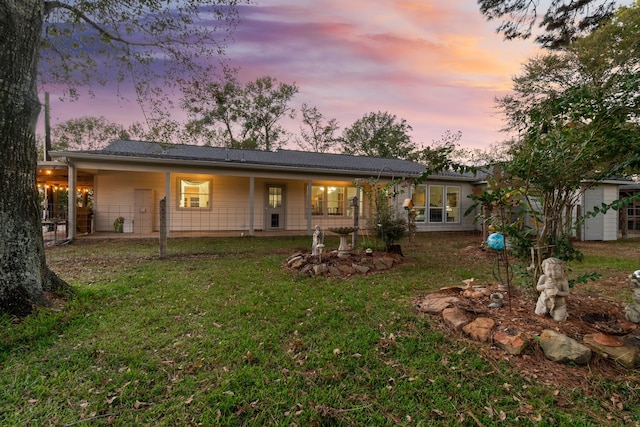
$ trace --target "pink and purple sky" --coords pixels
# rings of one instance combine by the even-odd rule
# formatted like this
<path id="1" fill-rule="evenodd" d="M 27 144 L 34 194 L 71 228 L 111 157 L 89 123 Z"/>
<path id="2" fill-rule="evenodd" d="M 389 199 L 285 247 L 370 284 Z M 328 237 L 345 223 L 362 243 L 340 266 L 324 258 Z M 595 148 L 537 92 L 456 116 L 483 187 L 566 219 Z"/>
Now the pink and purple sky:
<path id="1" fill-rule="evenodd" d="M 504 122 L 495 109 L 494 98 L 509 92 L 512 77 L 520 72 L 521 64 L 539 51 L 533 41 L 505 41 L 495 32 L 496 22 L 486 22 L 475 1 L 463 0 L 309 0 L 259 0 L 259 4 L 242 7 L 242 21 L 235 33 L 235 41 L 227 50 L 232 66 L 240 67 L 240 80 L 245 82 L 267 74 L 284 83 L 294 83 L 300 88 L 291 105 L 298 110 L 302 102 L 317 107 L 326 118 L 337 118 L 342 130 L 369 112 L 386 111 L 406 120 L 413 128 L 411 135 L 415 144 L 429 144 L 448 131 L 462 131 L 461 146 L 482 149 L 506 138 L 499 131 Z M 61 103 L 52 95 L 52 124 L 86 115 L 101 116 L 126 126 L 143 118 L 142 111 L 134 104 L 122 104 L 106 90 L 95 97 L 71 103 Z M 283 124 L 293 133 L 299 134 L 300 117 L 292 121 L 284 120 Z M 295 144 L 291 143 L 287 147 L 295 149 Z"/>

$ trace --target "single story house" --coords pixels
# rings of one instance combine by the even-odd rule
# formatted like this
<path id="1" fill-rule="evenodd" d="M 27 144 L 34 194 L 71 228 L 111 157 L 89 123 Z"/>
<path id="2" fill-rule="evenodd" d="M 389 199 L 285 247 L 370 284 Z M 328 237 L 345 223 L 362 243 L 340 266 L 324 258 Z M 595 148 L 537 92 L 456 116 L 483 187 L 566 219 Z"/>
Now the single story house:
<path id="1" fill-rule="evenodd" d="M 48 153 L 55 161 L 38 163 L 38 185 L 44 193 L 44 209 L 49 217 L 63 218 L 67 226 L 67 238 L 74 239 L 77 233 L 114 232 L 114 223 L 122 221 L 122 232 L 140 235 L 152 235 L 160 230 L 160 200 L 164 199 L 167 207 L 166 220 L 169 234 L 232 232 L 250 235 L 266 231 L 272 233 L 285 232 L 311 235 L 316 224 L 323 228 L 352 226 L 357 223 L 362 230 L 372 226 L 372 184 L 395 183 L 390 190 L 391 202 L 397 212 L 409 215 L 405 205 L 411 200 L 417 232 L 438 231 L 480 231 L 480 225 L 475 223 L 475 214 L 463 215 L 473 203 L 468 196 L 484 189 L 486 176 L 445 172 L 430 176 L 419 184 L 414 183 L 425 171 L 424 165 L 406 160 L 287 150 L 273 152 L 124 140 L 116 140 L 103 149 L 86 151 L 55 151 Z M 606 214 L 588 218 L 575 235 L 579 240 L 614 240 L 618 238 L 620 217 L 618 211 L 610 210 Z M 619 198 L 622 181 L 607 181 L 586 191 L 580 201 L 580 214 Z M 76 188 L 76 197 L 59 198 L 56 190 Z M 633 205 L 629 219 L 632 229 L 636 229 L 637 205 Z M 54 204 L 64 199 L 65 205 Z"/>
<path id="2" fill-rule="evenodd" d="M 178 145 L 128 140 L 115 140 L 104 149 L 87 151 L 55 151 L 50 153 L 56 164 L 65 166 L 67 174 L 67 188 L 76 188 L 76 198 L 68 196 L 67 218 L 69 239 L 75 238 L 77 230 L 102 232 L 113 231 L 115 222 L 121 219 L 124 223 L 123 231 L 143 235 L 157 232 L 160 228 L 159 201 L 165 199 L 167 208 L 168 232 L 234 232 L 252 235 L 262 231 L 311 233 L 316 224 L 323 228 L 352 226 L 356 215 L 360 228 L 366 228 L 372 211 L 369 191 L 373 183 L 395 183 L 391 191 L 391 200 L 397 212 L 408 212 L 403 206 L 411 198 L 416 215 L 416 231 L 462 231 L 477 230 L 473 215 L 463 216 L 472 202 L 467 196 L 483 182 L 471 175 L 444 173 L 433 176 L 417 186 L 413 182 L 424 173 L 425 166 L 406 160 L 286 150 L 272 152 L 204 146 Z M 88 206 L 81 202 L 86 191 L 92 194 L 90 231 L 79 227 Z M 42 186 L 47 187 L 47 172 L 51 162 L 38 166 Z"/>

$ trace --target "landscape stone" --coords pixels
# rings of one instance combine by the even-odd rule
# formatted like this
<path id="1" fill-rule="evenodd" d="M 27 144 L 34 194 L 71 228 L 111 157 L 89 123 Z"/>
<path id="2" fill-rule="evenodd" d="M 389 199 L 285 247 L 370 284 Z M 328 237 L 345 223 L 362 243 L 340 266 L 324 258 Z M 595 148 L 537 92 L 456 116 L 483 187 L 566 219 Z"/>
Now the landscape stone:
<path id="1" fill-rule="evenodd" d="M 428 313 L 436 314 L 441 313 L 444 309 L 449 307 L 459 302 L 459 298 L 454 296 L 448 295 L 444 295 L 433 293 L 425 296 L 421 301 L 417 303 L 417 307 L 421 312 Z"/>
<path id="2" fill-rule="evenodd" d="M 512 330 L 508 328 L 499 330 L 494 333 L 493 340 L 495 345 L 507 353 L 513 355 L 520 355 L 528 346 L 529 342 L 521 331 Z"/>
<path id="3" fill-rule="evenodd" d="M 395 261 L 393 258 L 389 257 L 383 257 L 379 259 L 379 260 L 387 266 L 387 268 L 392 268 L 395 262 Z"/>
<path id="4" fill-rule="evenodd" d="M 334 266 L 330 265 L 332 266 L 328 266 L 328 270 L 330 275 L 335 276 L 341 276 L 341 272 L 338 267 Z"/>
<path id="5" fill-rule="evenodd" d="M 315 274 L 314 269 L 314 265 L 310 264 L 306 264 L 300 271 L 304 274 L 307 275 L 312 276 Z"/>
<path id="6" fill-rule="evenodd" d="M 348 265 L 340 265 L 339 264 L 338 269 L 341 273 L 341 275 L 352 275 L 356 272 L 354 268 Z"/>
<path id="7" fill-rule="evenodd" d="M 471 320 L 469 316 L 467 311 L 456 307 L 448 307 L 450 308 L 445 308 L 442 312 L 444 323 L 456 332 L 460 332 L 463 327 L 468 324 Z"/>
<path id="8" fill-rule="evenodd" d="M 595 340 L 596 334 L 588 334 L 583 337 L 583 342 L 588 346 L 600 353 L 605 355 L 612 360 L 627 368 L 635 368 L 640 366 L 640 349 L 637 347 L 629 344 L 625 344 L 621 346 L 607 346 L 599 343 Z"/>
<path id="9" fill-rule="evenodd" d="M 380 258 L 378 258 L 374 260 L 374 266 L 376 270 L 381 270 L 379 271 L 386 270 L 390 267 Z"/>
<path id="10" fill-rule="evenodd" d="M 355 264 L 352 264 L 352 268 L 356 271 L 362 274 L 365 274 L 370 271 L 370 267 L 362 265 L 357 264 L 353 263 Z"/>
<path id="11" fill-rule="evenodd" d="M 304 256 L 301 254 L 297 255 L 295 255 L 288 258 L 287 263 L 288 266 L 290 267 L 296 262 L 300 260 L 303 260 L 304 262 Z"/>
<path id="12" fill-rule="evenodd" d="M 290 265 L 291 268 L 296 269 L 300 269 L 304 266 L 306 262 L 304 258 L 300 257 L 299 258 L 295 258 L 293 259 L 291 264 Z"/>
<path id="13" fill-rule="evenodd" d="M 466 325 L 462 328 L 464 333 L 469 337 L 477 341 L 484 342 L 488 342 L 491 337 L 492 331 L 495 325 L 495 321 L 492 319 L 484 317 L 479 317 L 470 323 Z"/>
<path id="14" fill-rule="evenodd" d="M 326 274 L 329 269 L 328 268 L 326 264 L 319 264 L 313 266 L 314 272 L 317 276 L 318 275 Z"/>
<path id="15" fill-rule="evenodd" d="M 591 360 L 592 352 L 590 348 L 565 335 L 555 331 L 546 329 L 540 334 L 539 344 L 547 358 L 552 361 L 560 363 L 574 363 L 580 365 L 585 365 Z"/>
<path id="16" fill-rule="evenodd" d="M 304 258 L 304 256 L 302 252 L 296 252 L 288 257 L 287 262 L 288 265 L 291 265 L 292 261 L 293 260 L 297 258 Z"/>

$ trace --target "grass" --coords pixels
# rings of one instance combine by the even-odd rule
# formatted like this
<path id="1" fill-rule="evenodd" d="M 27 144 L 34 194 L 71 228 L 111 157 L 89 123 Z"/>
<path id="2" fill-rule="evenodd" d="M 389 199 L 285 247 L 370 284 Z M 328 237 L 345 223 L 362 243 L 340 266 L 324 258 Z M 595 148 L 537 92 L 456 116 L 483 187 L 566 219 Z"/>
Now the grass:
<path id="1" fill-rule="evenodd" d="M 287 256 L 297 250 L 309 251 L 309 237 L 188 239 L 170 241 L 170 257 L 159 260 L 156 241 L 81 242 L 48 250 L 49 265 L 77 289 L 77 297 L 56 310 L 43 310 L 22 321 L 0 318 L 0 425 L 118 425 L 231 425 L 408 425 L 598 425 L 640 421 L 635 398 L 623 396 L 624 384 L 603 385 L 603 396 L 589 396 L 579 390 L 561 390 L 565 404 L 558 405 L 557 391 L 520 376 L 506 363 L 496 363 L 482 357 L 483 350 L 431 327 L 429 318 L 416 314 L 410 299 L 431 289 L 458 284 L 472 276 L 481 284 L 491 281 L 491 260 L 464 257 L 459 250 L 480 240 L 476 235 L 450 234 L 425 234 L 402 246 L 408 262 L 398 268 L 378 275 L 346 279 L 301 277 L 282 269 Z M 608 251 L 598 254 L 591 255 L 605 258 L 607 274 L 624 277 L 630 264 L 606 259 Z M 623 408 L 608 419 L 602 408 L 608 394 L 619 396 Z M 329 237 L 327 247 L 339 246 Z"/>

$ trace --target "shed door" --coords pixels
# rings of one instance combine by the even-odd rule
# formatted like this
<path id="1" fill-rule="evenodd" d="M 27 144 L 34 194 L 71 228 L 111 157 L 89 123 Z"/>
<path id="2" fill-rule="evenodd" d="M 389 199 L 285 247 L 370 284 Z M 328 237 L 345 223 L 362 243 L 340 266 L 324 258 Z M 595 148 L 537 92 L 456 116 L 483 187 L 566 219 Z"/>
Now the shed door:
<path id="1" fill-rule="evenodd" d="M 266 190 L 265 229 L 268 230 L 272 230 L 285 229 L 285 187 L 282 185 L 267 185 Z"/>

